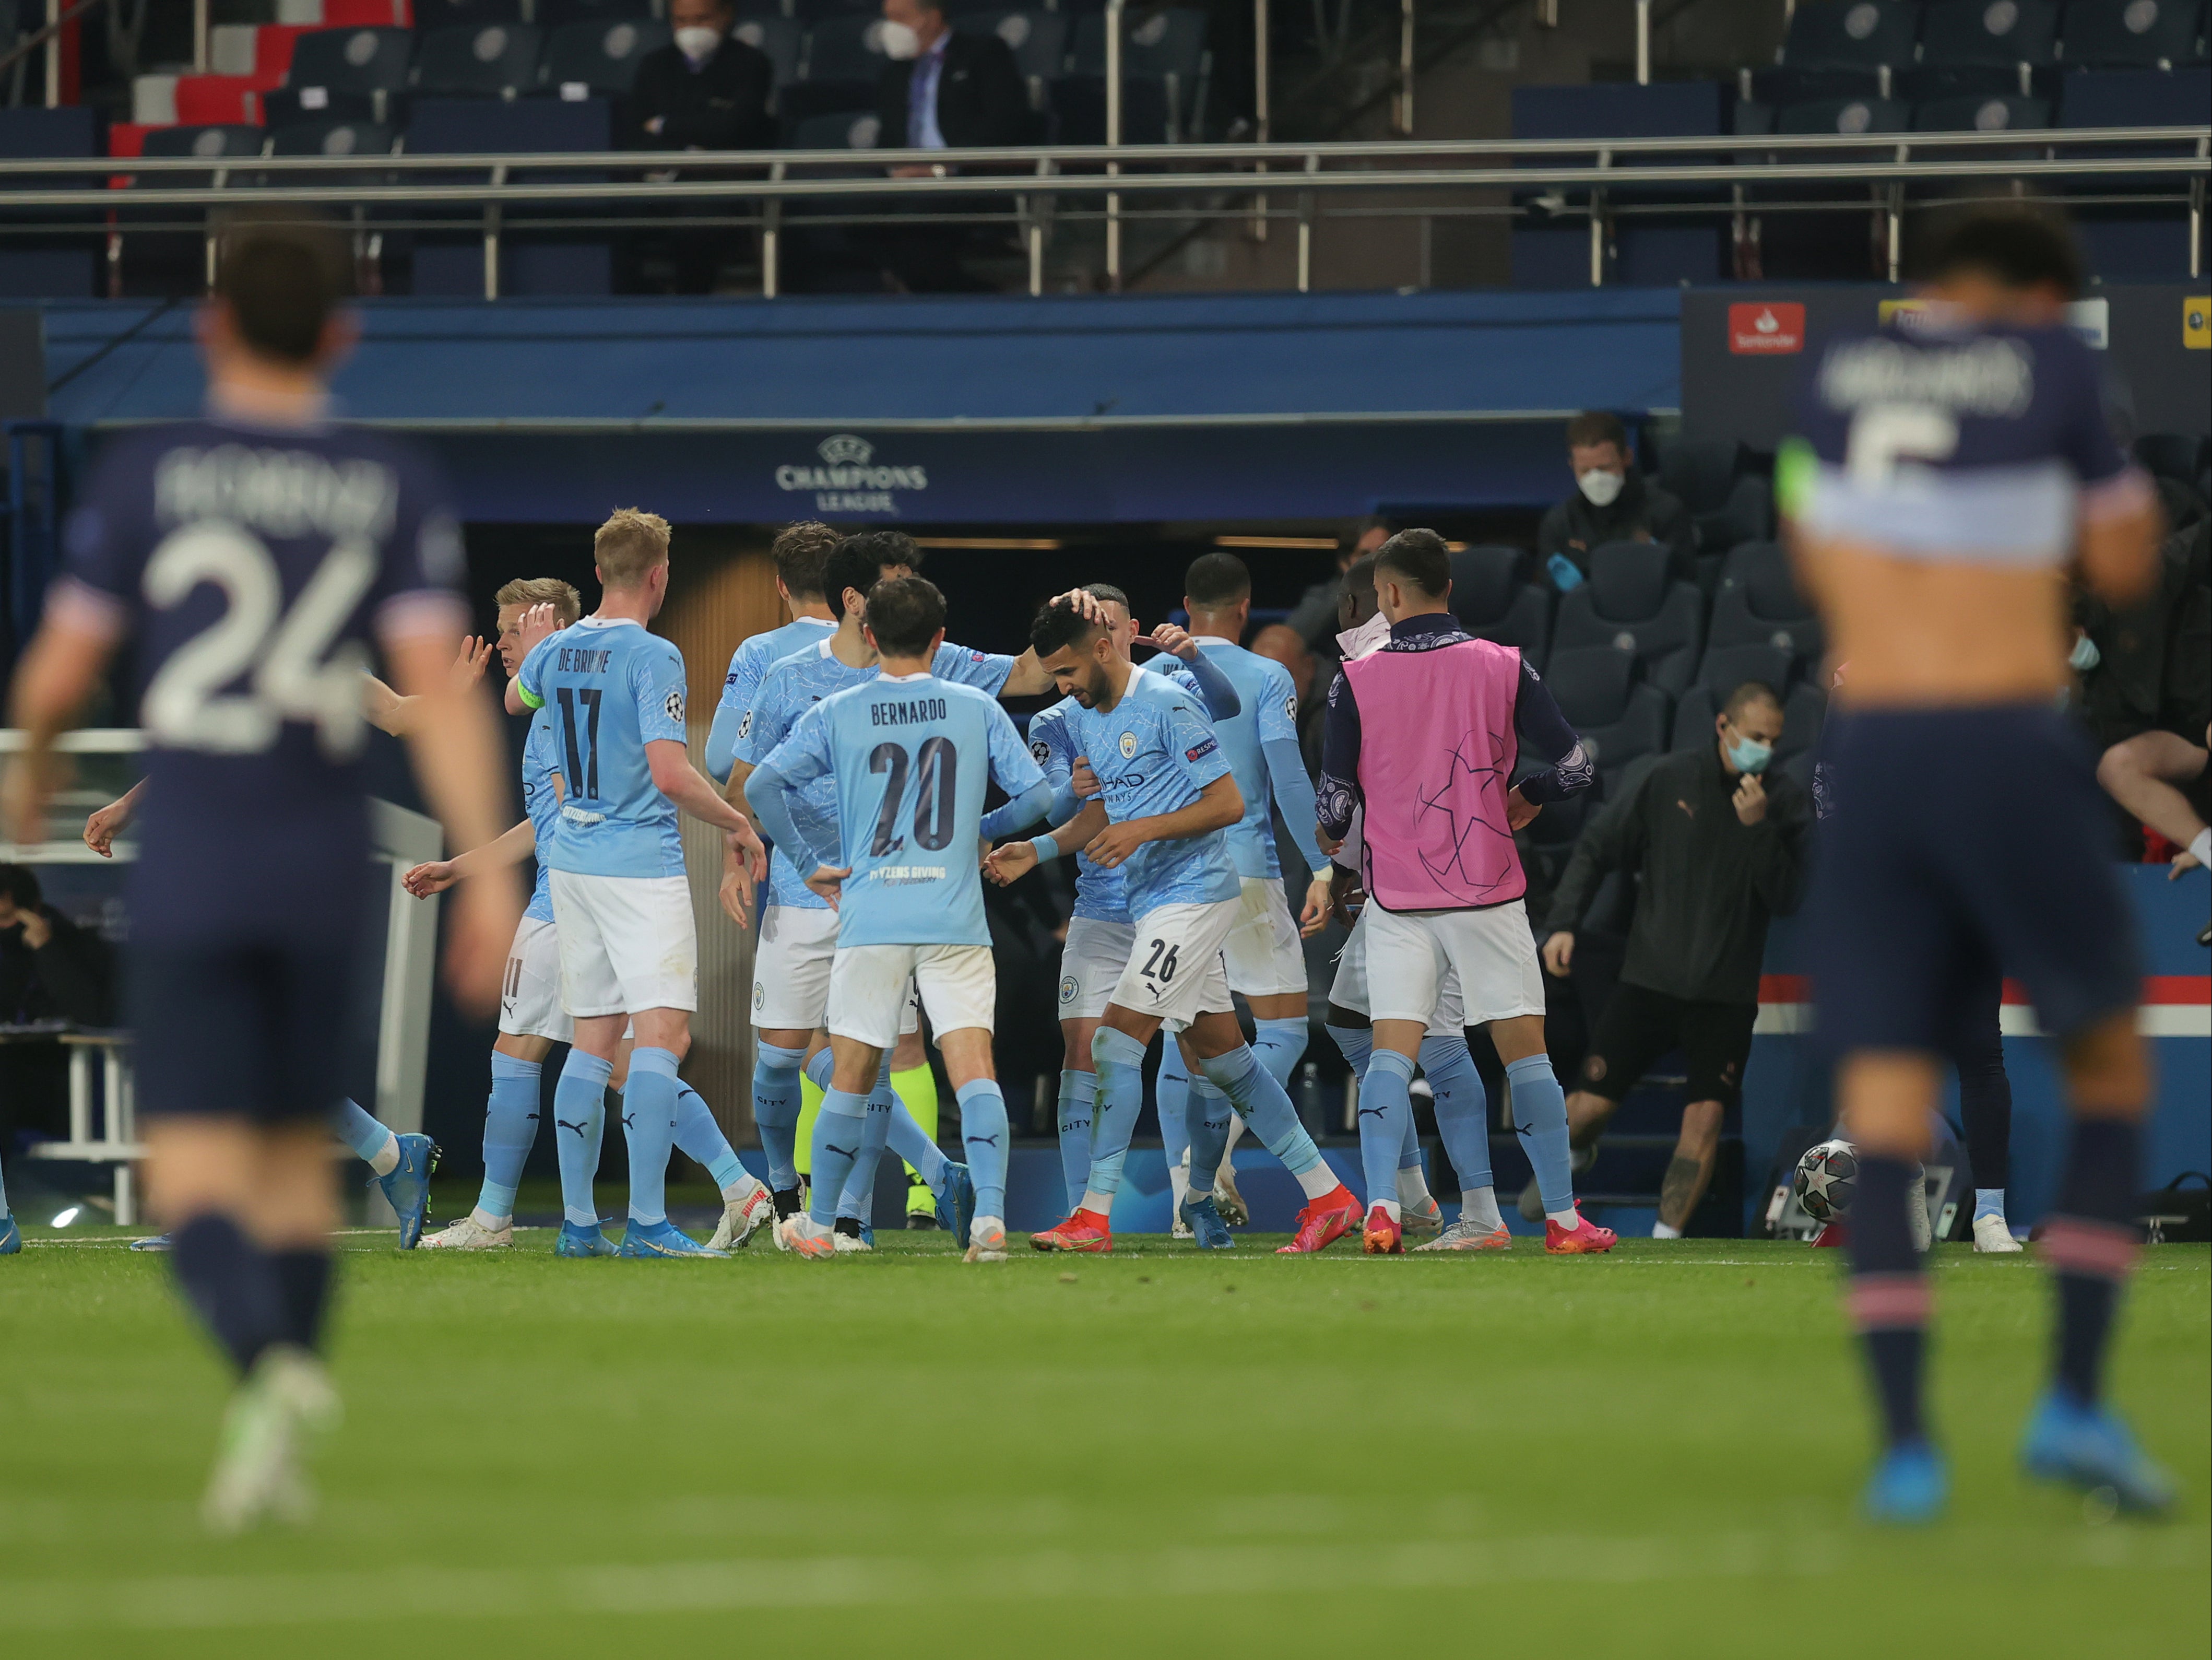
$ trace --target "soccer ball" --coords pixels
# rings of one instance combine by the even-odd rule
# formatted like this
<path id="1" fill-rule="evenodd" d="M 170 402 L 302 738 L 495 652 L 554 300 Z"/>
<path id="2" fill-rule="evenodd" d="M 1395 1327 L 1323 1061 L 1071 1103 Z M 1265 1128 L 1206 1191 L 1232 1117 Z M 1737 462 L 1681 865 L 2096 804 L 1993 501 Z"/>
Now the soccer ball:
<path id="1" fill-rule="evenodd" d="M 1823 1225 L 1847 1216 L 1853 1202 L 1857 1170 L 1856 1151 L 1848 1140 L 1835 1139 L 1821 1142 L 1806 1152 L 1796 1165 L 1794 1181 L 1796 1198 L 1808 1215 Z"/>

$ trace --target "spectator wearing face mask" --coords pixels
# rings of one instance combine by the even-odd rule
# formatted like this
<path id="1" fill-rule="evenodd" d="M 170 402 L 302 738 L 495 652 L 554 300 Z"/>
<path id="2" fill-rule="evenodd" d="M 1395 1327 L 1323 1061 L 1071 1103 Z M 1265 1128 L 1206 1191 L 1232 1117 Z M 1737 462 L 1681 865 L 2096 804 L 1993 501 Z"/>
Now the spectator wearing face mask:
<path id="1" fill-rule="evenodd" d="M 1769 919 L 1795 911 L 1802 897 L 1811 806 L 1805 792 L 1786 775 L 1767 770 L 1783 727 L 1783 708 L 1770 686 L 1748 681 L 1730 694 L 1711 742 L 1664 757 L 1629 794 L 1607 803 L 1582 836 L 1555 891 L 1541 959 L 1554 976 L 1570 974 L 1577 931 L 1602 878 L 1614 869 L 1641 875 L 1620 981 L 1600 1016 L 1567 1111 L 1577 1169 L 1584 1168 L 1607 1121 L 1650 1065 L 1679 1045 L 1686 1054 L 1689 1082 L 1677 1145 L 1663 1178 L 1654 1237 L 1679 1237 L 1711 1181 L 1727 1109 L 1739 1099 L 1757 1011 L 1761 964 Z"/>
<path id="2" fill-rule="evenodd" d="M 623 119 L 629 148 L 682 151 L 763 148 L 774 143 L 774 125 L 767 110 L 774 83 L 774 70 L 767 56 L 730 34 L 734 15 L 730 0 L 671 0 L 669 11 L 673 42 L 641 58 Z"/>
<path id="3" fill-rule="evenodd" d="M 1538 554 L 1555 585 L 1563 592 L 1588 579 L 1590 551 L 1607 542 L 1635 540 L 1667 544 L 1674 554 L 1672 576 L 1678 581 L 1693 578 L 1695 546 L 1692 520 L 1683 504 L 1670 494 L 1648 483 L 1632 465 L 1633 453 L 1625 425 L 1609 411 L 1589 411 L 1577 415 L 1567 424 L 1566 437 L 1577 493 L 1547 512 L 1538 531 Z"/>

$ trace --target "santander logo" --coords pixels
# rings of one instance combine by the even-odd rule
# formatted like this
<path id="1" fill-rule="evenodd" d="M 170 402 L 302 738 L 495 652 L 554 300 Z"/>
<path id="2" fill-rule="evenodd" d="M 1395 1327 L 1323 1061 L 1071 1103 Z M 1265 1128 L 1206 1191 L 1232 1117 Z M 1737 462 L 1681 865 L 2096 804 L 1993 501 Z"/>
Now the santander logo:
<path id="1" fill-rule="evenodd" d="M 1796 353 L 1803 349 L 1805 331 L 1805 308 L 1802 303 L 1750 301 L 1730 304 L 1728 319 L 1730 352 L 1738 355 L 1768 355 Z"/>

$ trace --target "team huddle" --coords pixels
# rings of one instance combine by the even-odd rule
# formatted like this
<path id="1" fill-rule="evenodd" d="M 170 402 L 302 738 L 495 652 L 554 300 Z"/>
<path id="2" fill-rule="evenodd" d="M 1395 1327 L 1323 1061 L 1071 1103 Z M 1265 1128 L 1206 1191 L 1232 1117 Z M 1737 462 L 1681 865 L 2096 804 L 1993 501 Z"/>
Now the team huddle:
<path id="1" fill-rule="evenodd" d="M 485 1182 L 471 1213 L 422 1242 L 432 1250 L 506 1248 L 550 1045 L 571 1044 L 554 1097 L 567 1256 L 721 1256 L 770 1222 L 777 1246 L 805 1257 L 868 1250 L 877 1167 L 886 1148 L 907 1163 L 968 1262 L 1004 1260 L 1008 1122 L 992 1057 L 997 988 L 981 883 L 1007 884 L 1066 851 L 1079 862 L 1059 994 L 1067 1048 L 1059 1111 L 1067 1219 L 1030 1240 L 1039 1250 L 1105 1251 L 1154 1036 L 1169 1035 L 1157 1092 L 1181 1233 L 1218 1250 L 1244 1215 L 1226 1159 L 1234 1129 L 1247 1127 L 1299 1183 L 1305 1200 L 1288 1253 L 1318 1252 L 1357 1227 L 1367 1250 L 1501 1250 L 1510 1243 L 1489 1181 L 1486 1111 L 1460 1031 L 1481 1023 L 1499 1043 L 1545 1201 L 1550 1251 L 1604 1251 L 1615 1239 L 1575 1212 L 1562 1094 L 1542 1048 L 1543 997 L 1511 830 L 1591 777 L 1573 733 L 1516 652 L 1468 638 L 1449 617 L 1444 544 L 1428 532 L 1401 534 L 1361 575 L 1395 628 L 1361 637 L 1354 680 L 1331 715 L 1328 788 L 1318 801 L 1298 756 L 1288 672 L 1236 643 L 1249 607 L 1249 574 L 1230 555 L 1200 558 L 1187 578 L 1192 627 L 1139 635 L 1123 593 L 1103 583 L 1060 595 L 1042 610 L 1018 657 L 946 644 L 945 604 L 908 537 L 793 525 L 774 545 L 789 623 L 738 647 L 706 751 L 710 782 L 688 760 L 682 658 L 646 628 L 666 593 L 669 527 L 658 516 L 625 509 L 596 535 L 602 605 L 587 617 L 565 583 L 525 578 L 501 590 L 498 639 L 511 710 L 533 712 L 522 780 L 530 817 L 487 848 L 407 873 L 418 895 L 442 890 L 478 862 L 537 854 L 539 879 L 507 966 L 485 1135 Z M 769 1180 L 748 1175 L 700 1098 L 678 1077 L 696 1000 L 696 940 L 676 822 L 679 806 L 724 830 L 723 907 L 743 927 L 761 879 L 753 1106 Z M 1325 1162 L 1285 1088 L 1306 1046 L 1304 932 L 1328 916 L 1334 866 L 1404 917 L 1362 905 L 1333 995 L 1332 1031 L 1371 1089 L 1360 1122 L 1370 1202 L 1364 1209 Z M 1397 765 L 1409 801 L 1436 797 L 1398 739 L 1449 732 L 1444 756 L 1480 749 L 1482 780 L 1444 812 L 1378 810 L 1357 830 L 1362 697 L 1378 709 L 1367 768 Z M 948 1158 L 894 1085 L 899 1050 L 917 1046 L 924 1016 L 959 1104 L 961 1159 Z M 1462 1184 L 1461 1218 L 1449 1228 L 1426 1184 L 1407 1087 L 1425 1061 Z M 708 1167 L 725 1201 L 721 1225 L 703 1245 L 668 1223 L 664 1183 L 672 1145 Z M 602 1234 L 592 1194 L 608 1089 L 621 1094 L 632 1189 L 620 1243 Z M 1272 824 L 1278 808 L 1310 872 L 1300 915 L 1291 915 Z M 1433 725 L 1382 707 L 1412 683 L 1455 705 Z M 1061 690 L 1024 739 L 998 698 Z M 1553 769 L 1508 790 L 1516 749 L 1534 745 Z M 1234 995 L 1251 1001 L 1255 1040 L 1238 1024 Z M 801 1080 L 821 1092 L 809 1128 Z"/>

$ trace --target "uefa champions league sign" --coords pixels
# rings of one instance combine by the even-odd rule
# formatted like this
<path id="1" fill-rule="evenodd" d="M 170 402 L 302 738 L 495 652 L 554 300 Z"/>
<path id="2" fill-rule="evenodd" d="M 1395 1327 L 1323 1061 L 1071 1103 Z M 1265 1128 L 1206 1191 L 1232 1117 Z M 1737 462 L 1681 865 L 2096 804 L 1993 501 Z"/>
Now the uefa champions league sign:
<path id="1" fill-rule="evenodd" d="M 926 469 L 921 466 L 892 466 L 874 463 L 874 446 L 855 435 L 838 434 L 824 439 L 817 448 L 822 465 L 778 465 L 775 476 L 779 489 L 786 492 L 809 491 L 814 496 L 814 511 L 822 514 L 900 514 L 899 491 L 924 491 L 929 487 Z"/>

